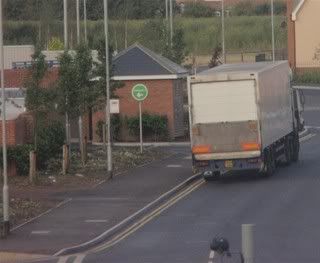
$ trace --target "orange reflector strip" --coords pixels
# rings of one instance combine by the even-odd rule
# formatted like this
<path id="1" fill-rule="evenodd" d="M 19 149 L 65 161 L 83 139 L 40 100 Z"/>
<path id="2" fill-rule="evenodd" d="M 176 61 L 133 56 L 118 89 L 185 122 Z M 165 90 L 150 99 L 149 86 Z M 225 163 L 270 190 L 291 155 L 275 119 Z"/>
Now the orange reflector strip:
<path id="1" fill-rule="evenodd" d="M 202 154 L 211 153 L 212 151 L 211 146 L 209 145 L 196 145 L 198 146 L 194 146 L 192 149 L 192 153 L 195 154 Z"/>
<path id="2" fill-rule="evenodd" d="M 258 143 L 252 142 L 248 142 L 250 143 L 243 143 L 241 144 L 242 150 L 247 151 L 259 150 L 261 149 L 261 145 Z"/>

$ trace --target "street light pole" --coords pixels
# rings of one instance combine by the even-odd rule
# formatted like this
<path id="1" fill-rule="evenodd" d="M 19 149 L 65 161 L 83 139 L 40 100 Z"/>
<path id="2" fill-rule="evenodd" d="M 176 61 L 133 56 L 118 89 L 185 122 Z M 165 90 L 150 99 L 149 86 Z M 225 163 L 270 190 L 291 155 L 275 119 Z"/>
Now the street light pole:
<path id="1" fill-rule="evenodd" d="M 110 116 L 110 91 L 109 60 L 109 43 L 108 39 L 109 35 L 108 22 L 108 5 L 107 0 L 104 0 L 104 20 L 105 38 L 106 66 L 106 115 L 107 137 L 107 158 L 108 174 L 112 179 L 113 175 L 112 158 L 111 140 L 110 123 L 111 125 Z"/>
<path id="2" fill-rule="evenodd" d="M 222 49 L 223 59 L 223 63 L 226 63 L 226 59 L 225 42 L 225 13 L 224 0 L 221 0 L 221 21 L 222 29 L 221 27 L 222 31 Z"/>
<path id="3" fill-rule="evenodd" d="M 168 23 L 169 14 L 169 10 L 167 9 L 169 9 L 168 4 L 168 0 L 165 0 L 165 12 L 166 22 Z"/>
<path id="4" fill-rule="evenodd" d="M 68 13 L 67 0 L 64 0 L 63 4 L 64 6 L 64 48 L 66 52 L 68 49 Z M 70 129 L 69 116 L 67 112 L 65 114 L 65 118 L 66 124 L 65 122 L 66 128 L 66 140 L 69 150 L 69 156 L 71 156 L 71 152 L 70 137 Z M 66 98 L 66 103 L 68 103 L 68 98 Z"/>
<path id="5" fill-rule="evenodd" d="M 173 2 L 174 1 L 170 0 L 170 38 L 171 42 L 170 43 L 172 48 L 173 36 Z"/>
<path id="6" fill-rule="evenodd" d="M 10 232 L 9 209 L 9 189 L 8 185 L 7 164 L 7 158 L 6 135 L 6 110 L 5 99 L 4 76 L 4 59 L 3 36 L 3 19 L 2 4 L 2 0 L 0 0 L 0 59 L 1 81 L 0 79 L 1 84 L 2 112 L 2 136 L 3 158 L 3 218 L 4 230 L 3 234 L 5 238 Z"/>
<path id="7" fill-rule="evenodd" d="M 87 37 L 87 7 L 86 0 L 82 0 L 85 2 L 83 2 L 84 6 L 84 35 L 86 43 L 87 45 L 87 40 L 88 42 Z"/>
<path id="8" fill-rule="evenodd" d="M 271 0 L 271 17 L 272 33 L 272 59 L 274 63 L 275 61 L 275 39 L 274 24 L 274 0 Z"/>
<path id="9" fill-rule="evenodd" d="M 80 5 L 79 1 L 81 0 L 76 0 L 76 18 L 77 22 L 76 20 L 77 26 L 77 43 L 79 46 L 80 42 Z"/>

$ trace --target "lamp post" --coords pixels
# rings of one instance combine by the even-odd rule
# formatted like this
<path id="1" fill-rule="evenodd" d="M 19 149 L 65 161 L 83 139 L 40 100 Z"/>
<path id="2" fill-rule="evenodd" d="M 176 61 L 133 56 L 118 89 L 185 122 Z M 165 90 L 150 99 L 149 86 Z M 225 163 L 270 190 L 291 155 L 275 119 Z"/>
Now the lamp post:
<path id="1" fill-rule="evenodd" d="M 105 55 L 106 63 L 106 115 L 107 137 L 107 162 L 108 176 L 113 177 L 112 157 L 111 140 L 110 123 L 111 125 L 110 116 L 110 91 L 109 60 L 109 45 L 108 36 L 109 32 L 108 25 L 108 4 L 107 0 L 104 0 L 104 18 L 105 40 L 105 47 L 106 57 Z"/>
<path id="2" fill-rule="evenodd" d="M 172 48 L 173 36 L 173 2 L 174 1 L 170 0 L 170 9 L 169 7 L 170 11 L 170 41 L 171 41 L 170 43 Z"/>
<path id="3" fill-rule="evenodd" d="M 271 0 L 271 18 L 272 34 L 272 59 L 274 63 L 275 61 L 275 39 L 274 24 L 274 0 Z"/>
<path id="4" fill-rule="evenodd" d="M 226 63 L 226 59 L 225 44 L 225 13 L 224 0 L 221 0 L 221 24 L 222 28 L 221 26 L 222 38 L 222 51 L 223 59 L 223 63 Z"/>
<path id="5" fill-rule="evenodd" d="M 9 209 L 9 188 L 8 184 L 7 165 L 7 158 L 6 135 L 6 110 L 5 99 L 4 76 L 4 59 L 3 36 L 3 19 L 2 4 L 2 0 L 0 0 L 0 62 L 1 78 L 0 83 L 1 81 L 2 115 L 2 136 L 3 158 L 3 228 L 4 226 L 3 236 L 6 237 L 10 232 Z"/>
<path id="6" fill-rule="evenodd" d="M 86 43 L 87 44 L 88 44 L 87 41 L 88 41 L 87 38 L 87 7 L 86 0 L 83 0 L 84 10 L 84 36 Z"/>

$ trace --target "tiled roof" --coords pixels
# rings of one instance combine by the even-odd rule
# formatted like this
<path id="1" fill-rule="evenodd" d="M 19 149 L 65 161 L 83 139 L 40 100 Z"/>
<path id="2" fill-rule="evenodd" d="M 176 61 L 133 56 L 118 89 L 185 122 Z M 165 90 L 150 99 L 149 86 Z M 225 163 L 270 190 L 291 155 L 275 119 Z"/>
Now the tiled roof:
<path id="1" fill-rule="evenodd" d="M 118 77 L 121 76 L 135 76 L 158 75 L 178 75 L 187 74 L 188 72 L 185 68 L 158 54 L 146 48 L 139 44 L 135 44 L 127 49 L 119 53 L 114 59 L 114 76 Z"/>

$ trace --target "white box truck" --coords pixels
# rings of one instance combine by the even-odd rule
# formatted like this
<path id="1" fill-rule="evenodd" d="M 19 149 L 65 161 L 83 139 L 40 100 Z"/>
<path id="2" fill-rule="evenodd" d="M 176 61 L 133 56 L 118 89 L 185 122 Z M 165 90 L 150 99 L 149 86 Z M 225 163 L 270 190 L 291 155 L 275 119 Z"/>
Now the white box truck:
<path id="1" fill-rule="evenodd" d="M 272 62 L 264 62 L 249 64 L 226 64 L 203 72 L 197 75 L 189 77 L 188 84 L 189 109 L 192 153 L 193 159 L 193 168 L 198 172 L 202 172 L 205 179 L 217 178 L 229 171 L 240 170 L 256 170 L 265 175 L 272 175 L 275 171 L 277 164 L 282 161 L 287 164 L 298 161 L 299 153 L 299 131 L 302 127 L 298 103 L 297 91 L 291 88 L 290 69 L 287 61 Z"/>

